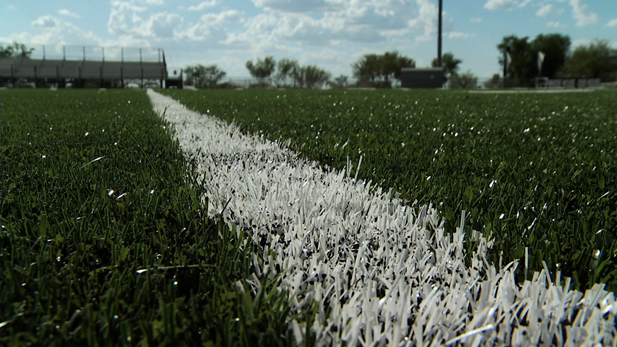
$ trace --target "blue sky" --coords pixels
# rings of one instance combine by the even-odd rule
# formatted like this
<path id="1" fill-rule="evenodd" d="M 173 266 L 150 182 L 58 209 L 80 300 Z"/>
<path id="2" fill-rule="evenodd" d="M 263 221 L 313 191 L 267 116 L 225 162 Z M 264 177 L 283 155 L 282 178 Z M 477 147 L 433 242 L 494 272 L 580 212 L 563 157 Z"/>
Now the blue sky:
<path id="1" fill-rule="evenodd" d="M 47 52 L 53 51 L 53 45 L 79 45 L 111 47 L 151 47 L 164 49 L 170 71 L 192 64 L 216 64 L 233 77 L 250 76 L 244 65 L 247 60 L 272 55 L 275 59 L 294 58 L 303 64 L 316 64 L 336 75 L 352 76 L 350 64 L 366 53 L 379 53 L 395 50 L 414 59 L 419 67 L 429 66 L 436 53 L 438 0 L 145 0 L 79 1 L 1 0 L 0 5 L 0 41 L 4 43 L 16 41 L 31 44 L 41 53 L 41 45 L 46 45 Z M 507 35 L 528 36 L 532 39 L 543 33 L 559 33 L 571 36 L 574 47 L 598 39 L 608 40 L 617 49 L 617 0 L 444 0 L 444 27 L 443 52 L 451 52 L 462 60 L 461 71 L 470 70 L 482 79 L 499 72 L 497 44 Z M 114 54 L 112 48 L 107 48 L 107 57 Z"/>

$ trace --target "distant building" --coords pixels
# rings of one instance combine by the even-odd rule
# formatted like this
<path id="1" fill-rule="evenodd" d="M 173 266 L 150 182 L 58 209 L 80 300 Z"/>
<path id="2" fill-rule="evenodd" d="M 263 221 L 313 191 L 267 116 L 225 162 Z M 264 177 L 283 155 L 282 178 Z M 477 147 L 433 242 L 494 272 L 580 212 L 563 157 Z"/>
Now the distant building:
<path id="1" fill-rule="evenodd" d="M 442 88 L 446 80 L 443 69 L 441 68 L 403 68 L 401 71 L 401 84 L 402 88 Z"/>
<path id="2" fill-rule="evenodd" d="M 45 46 L 41 46 L 39 50 L 35 51 L 31 56 L 20 56 L 3 58 L 0 62 L 0 85 L 5 86 L 33 85 L 37 87 L 44 87 L 55 86 L 61 89 L 68 86 L 77 87 L 109 88 L 136 85 L 142 87 L 157 86 L 162 88 L 166 85 L 182 88 L 181 78 L 168 78 L 164 50 L 155 48 L 95 47 L 77 46 L 48 46 L 46 51 Z"/>

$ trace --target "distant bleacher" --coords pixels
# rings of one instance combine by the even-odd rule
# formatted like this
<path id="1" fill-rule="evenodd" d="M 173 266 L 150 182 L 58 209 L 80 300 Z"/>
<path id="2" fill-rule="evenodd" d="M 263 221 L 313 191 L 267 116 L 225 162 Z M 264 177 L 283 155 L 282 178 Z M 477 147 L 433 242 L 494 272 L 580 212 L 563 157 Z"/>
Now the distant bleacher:
<path id="1" fill-rule="evenodd" d="M 82 54 L 75 54 L 76 46 L 53 46 L 51 52 L 46 54 L 45 45 L 40 49 L 36 46 L 31 46 L 35 49 L 30 56 L 19 56 L 0 59 L 0 74 L 3 84 L 11 83 L 14 85 L 20 82 L 33 82 L 37 85 L 55 84 L 61 87 L 71 82 L 74 86 L 96 86 L 103 87 L 116 86 L 123 87 L 129 83 L 135 83 L 140 86 L 156 83 L 162 88 L 167 84 L 168 77 L 164 51 L 160 49 L 143 48 L 122 48 L 80 47 Z M 178 85 L 173 78 L 169 84 Z M 67 50 L 74 54 L 66 54 Z"/>

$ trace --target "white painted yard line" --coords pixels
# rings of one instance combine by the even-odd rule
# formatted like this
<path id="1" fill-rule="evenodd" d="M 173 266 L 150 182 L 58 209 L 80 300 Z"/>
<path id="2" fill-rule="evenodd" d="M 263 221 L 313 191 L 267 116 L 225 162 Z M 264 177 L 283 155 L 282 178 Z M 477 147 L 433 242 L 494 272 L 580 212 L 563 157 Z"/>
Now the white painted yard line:
<path id="1" fill-rule="evenodd" d="M 253 242 L 265 245 L 264 253 L 253 258 L 257 274 L 282 271 L 282 287 L 292 294 L 292 305 L 297 311 L 315 299 L 319 304 L 319 313 L 313 326 L 319 345 L 340 345 L 344 340 L 349 345 L 371 345 L 380 341 L 391 345 L 498 345 L 527 346 L 553 342 L 559 345 L 577 346 L 598 343 L 611 346 L 617 339 L 614 323 L 617 306 L 614 295 L 598 284 L 584 294 L 569 289 L 569 281 L 563 286 L 553 284 L 546 270 L 535 274 L 532 281 L 516 285 L 513 274 L 516 262 L 499 270 L 485 261 L 486 249 L 492 243 L 477 235 L 480 244 L 474 254 L 472 268 L 465 267 L 462 227 L 449 236 L 445 231 L 436 210 L 430 206 L 412 208 L 378 188 L 374 194 L 364 181 L 355 181 L 345 172 L 328 172 L 278 144 L 253 135 L 244 135 L 238 129 L 212 117 L 195 113 L 169 98 L 148 90 L 155 109 L 175 127 L 177 139 L 186 155 L 197 156 L 200 172 L 206 177 L 210 215 L 218 214 L 229 201 L 224 213 L 225 221 L 231 226 L 250 231 Z M 292 322 L 298 343 L 303 340 L 304 327 Z"/>

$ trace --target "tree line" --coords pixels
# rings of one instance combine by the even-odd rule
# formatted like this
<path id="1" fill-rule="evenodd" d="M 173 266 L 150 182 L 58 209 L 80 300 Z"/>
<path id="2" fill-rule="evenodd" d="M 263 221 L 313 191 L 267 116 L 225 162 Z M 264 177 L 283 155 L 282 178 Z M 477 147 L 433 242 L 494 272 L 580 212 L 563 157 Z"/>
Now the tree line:
<path id="1" fill-rule="evenodd" d="M 586 45 L 581 45 L 571 50 L 571 40 L 569 36 L 558 34 L 540 34 L 530 41 L 528 37 L 518 37 L 514 35 L 506 36 L 497 46 L 500 53 L 499 63 L 503 68 L 506 63 L 506 81 L 509 86 L 532 86 L 536 77 L 560 78 L 577 77 L 598 78 L 603 82 L 613 81 L 617 79 L 617 49 L 611 48 L 607 40 L 596 40 Z M 492 83 L 498 83 L 499 75 L 493 76 Z"/>
<path id="2" fill-rule="evenodd" d="M 263 59 L 258 59 L 254 62 L 250 60 L 244 64 L 253 78 L 257 79 L 257 83 L 252 84 L 253 87 L 267 87 L 271 86 L 278 87 L 311 88 L 320 88 L 329 83 L 335 83 L 337 82 L 330 82 L 331 74 L 315 65 L 300 65 L 296 59 L 282 59 L 277 63 L 272 56 L 268 56 Z M 184 84 L 198 88 L 209 88 L 228 85 L 219 83 L 227 74 L 215 65 L 206 66 L 199 64 L 193 66 L 189 66 L 184 69 L 185 77 Z"/>
<path id="3" fill-rule="evenodd" d="M 554 34 L 541 34 L 531 41 L 528 37 L 520 38 L 514 35 L 504 37 L 497 47 L 499 53 L 498 61 L 502 69 L 507 62 L 505 79 L 507 86 L 533 87 L 536 77 L 561 78 L 576 77 L 599 78 L 602 82 L 617 81 L 617 49 L 611 48 L 607 40 L 595 40 L 586 45 L 580 45 L 571 51 L 571 40 L 568 35 Z M 277 63 L 271 55 L 265 58 L 246 62 L 246 68 L 259 82 L 256 86 L 265 86 L 307 88 L 320 88 L 326 85 L 333 87 L 348 87 L 347 76 L 342 75 L 332 80 L 330 73 L 314 65 L 300 66 L 295 59 L 282 59 Z M 403 67 L 416 67 L 416 63 L 413 59 L 394 51 L 381 54 L 370 53 L 363 56 L 351 64 L 353 76 L 356 80 L 355 86 L 364 87 L 389 88 L 400 79 Z M 453 53 L 447 52 L 442 57 L 442 64 L 448 88 L 477 88 L 479 79 L 470 71 L 459 73 L 462 60 L 455 57 Z M 494 74 L 490 80 L 484 82 L 485 88 L 495 88 L 503 86 L 504 77 L 501 72 Z M 432 62 L 432 67 L 438 67 L 438 61 L 436 57 Z"/>
<path id="4" fill-rule="evenodd" d="M 609 46 L 609 42 L 605 40 L 596 40 L 586 45 L 580 45 L 571 51 L 571 40 L 568 35 L 554 34 L 541 34 L 532 40 L 528 37 L 506 36 L 497 46 L 499 63 L 502 68 L 506 66 L 505 82 L 509 86 L 532 87 L 536 77 L 560 78 L 575 77 L 599 78 L 602 82 L 617 81 L 617 49 Z M 257 81 L 253 86 L 262 87 L 320 88 L 327 86 L 334 88 L 348 87 L 348 76 L 342 75 L 333 79 L 330 72 L 315 65 L 301 65 L 297 60 L 286 58 L 276 61 L 271 55 L 261 59 L 249 60 L 244 64 L 248 71 Z M 416 68 L 415 60 L 394 50 L 382 54 L 370 53 L 364 55 L 350 65 L 356 82 L 354 86 L 364 87 L 388 88 L 400 81 L 403 67 Z M 232 87 L 230 83 L 221 83 L 227 74 L 216 65 L 207 65 L 199 64 L 188 66 L 184 70 L 184 84 L 198 88 Z M 453 53 L 449 52 L 442 55 L 442 66 L 449 88 L 475 88 L 478 84 L 478 78 L 470 71 L 458 73 L 462 60 L 455 57 Z M 0 57 L 29 57 L 34 49 L 16 42 L 10 45 L 0 47 Z M 489 88 L 504 86 L 504 75 L 500 71 L 483 84 Z M 438 62 L 436 57 L 431 65 L 437 68 Z"/>
<path id="5" fill-rule="evenodd" d="M 320 88 L 327 84 L 331 78 L 331 74 L 327 71 L 315 65 L 308 65 L 302 66 L 294 59 L 283 58 L 277 63 L 272 56 L 268 56 L 263 59 L 257 59 L 255 63 L 251 60 L 247 61 L 245 65 L 251 75 L 256 78 L 263 84 L 267 85 L 272 84 L 278 87 L 315 88 Z"/>
<path id="6" fill-rule="evenodd" d="M 332 74 L 316 65 L 301 65 L 297 60 L 285 58 L 276 62 L 272 56 L 267 56 L 263 59 L 249 60 L 244 64 L 249 72 L 258 82 L 252 85 L 256 87 L 320 88 L 327 86 L 334 88 L 341 88 L 348 87 L 348 76 L 342 75 L 332 79 Z M 356 86 L 391 87 L 393 81 L 400 80 L 402 68 L 407 67 L 415 67 L 415 60 L 394 51 L 381 54 L 366 54 L 352 64 L 353 76 L 357 79 Z M 206 66 L 196 65 L 185 68 L 186 75 L 185 84 L 203 88 L 215 86 L 226 74 L 215 65 Z"/>

